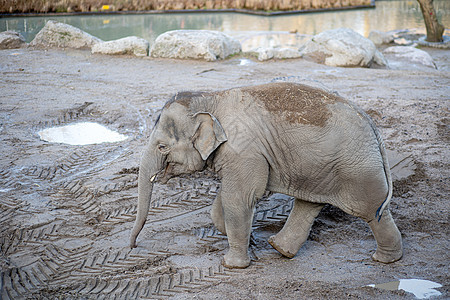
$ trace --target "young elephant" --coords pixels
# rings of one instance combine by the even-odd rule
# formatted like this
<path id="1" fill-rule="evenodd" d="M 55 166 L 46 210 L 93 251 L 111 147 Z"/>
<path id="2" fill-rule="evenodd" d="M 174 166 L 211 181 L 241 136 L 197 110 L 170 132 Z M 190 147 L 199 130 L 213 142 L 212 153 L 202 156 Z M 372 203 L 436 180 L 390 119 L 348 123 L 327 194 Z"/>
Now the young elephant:
<path id="1" fill-rule="evenodd" d="M 389 263 L 399 260 L 402 256 L 401 236 L 389 212 L 388 204 L 392 195 L 392 182 L 383 142 L 373 123 L 365 113 L 347 100 L 319 89 L 292 83 L 272 83 L 263 85 L 239 88 L 216 92 L 185 92 L 176 94 L 165 106 L 151 134 L 149 143 L 141 161 L 138 186 L 138 211 L 130 242 L 131 247 L 136 247 L 136 239 L 146 220 L 154 181 L 166 183 L 173 176 L 202 170 L 208 165 L 221 176 L 221 188 L 212 206 L 211 216 L 216 228 L 228 236 L 229 250 L 224 259 L 223 265 L 233 268 L 245 268 L 251 263 L 247 252 L 255 203 L 267 190 L 292 196 L 296 198 L 293 208 L 287 221 L 281 231 L 269 239 L 270 244 L 284 256 L 293 257 L 306 240 L 313 222 L 325 203 L 329 203 L 368 222 L 377 242 L 377 249 L 372 258 L 377 261 Z"/>

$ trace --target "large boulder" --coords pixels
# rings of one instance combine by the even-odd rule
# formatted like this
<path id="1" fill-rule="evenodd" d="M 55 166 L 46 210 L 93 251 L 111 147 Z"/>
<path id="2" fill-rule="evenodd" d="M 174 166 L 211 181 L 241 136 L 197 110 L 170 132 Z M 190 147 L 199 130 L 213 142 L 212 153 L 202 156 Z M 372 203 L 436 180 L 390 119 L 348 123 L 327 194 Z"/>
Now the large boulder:
<path id="1" fill-rule="evenodd" d="M 277 59 L 287 59 L 300 58 L 301 56 L 300 52 L 297 50 L 290 48 L 285 47 L 281 48 L 263 47 L 259 47 L 243 53 L 251 56 L 255 56 L 260 61 L 266 61 L 272 59 L 272 58 Z"/>
<path id="2" fill-rule="evenodd" d="M 116 40 L 99 43 L 92 45 L 92 53 L 96 53 L 114 55 L 124 55 L 147 56 L 149 51 L 149 42 L 144 39 L 135 36 L 131 36 Z"/>
<path id="3" fill-rule="evenodd" d="M 36 36 L 30 44 L 31 46 L 42 47 L 74 48 L 77 49 L 90 48 L 94 45 L 103 41 L 98 38 L 93 36 L 77 28 L 70 25 L 50 20 L 46 24 L 40 32 Z"/>
<path id="4" fill-rule="evenodd" d="M 229 35 L 238 40 L 241 44 L 243 52 L 248 52 L 253 50 L 258 47 L 267 48 L 294 48 L 298 49 L 303 46 L 311 39 L 312 35 L 301 34 L 292 32 L 282 31 L 237 31 L 233 32 L 230 32 Z"/>
<path id="5" fill-rule="evenodd" d="M 394 46 L 384 49 L 383 53 L 387 58 L 389 62 L 389 66 L 394 69 L 419 69 L 423 67 L 431 68 L 436 69 L 436 66 L 431 56 L 426 52 L 422 50 L 409 46 Z"/>
<path id="6" fill-rule="evenodd" d="M 374 30 L 369 33 L 368 39 L 372 41 L 376 46 L 379 46 L 384 44 L 388 44 L 394 41 L 394 33 L 392 32 L 385 32 Z"/>
<path id="7" fill-rule="evenodd" d="M 217 31 L 197 30 L 176 30 L 164 33 L 157 37 L 157 38 L 152 46 L 150 55 L 153 57 L 189 59 L 203 59 L 209 61 L 214 61 L 220 59 L 224 59 L 229 56 L 241 52 L 241 45 L 237 40 Z"/>
<path id="8" fill-rule="evenodd" d="M 18 32 L 10 31 L 3 31 L 5 32 L 0 32 L 0 49 L 13 49 L 20 48 L 26 44 L 24 39 L 22 35 L 21 36 Z"/>
<path id="9" fill-rule="evenodd" d="M 284 47 L 280 48 L 277 48 L 273 49 L 275 50 L 274 58 L 277 59 L 289 59 L 300 58 L 301 56 L 300 51 L 299 53 L 298 49 L 286 48 L 288 47 Z"/>
<path id="10" fill-rule="evenodd" d="M 343 28 L 338 29 L 328 30 L 316 35 L 300 50 L 303 57 L 321 63 L 331 66 L 348 67 L 370 67 L 373 62 L 383 65 L 382 55 L 378 53 L 374 43 L 351 29 Z"/>

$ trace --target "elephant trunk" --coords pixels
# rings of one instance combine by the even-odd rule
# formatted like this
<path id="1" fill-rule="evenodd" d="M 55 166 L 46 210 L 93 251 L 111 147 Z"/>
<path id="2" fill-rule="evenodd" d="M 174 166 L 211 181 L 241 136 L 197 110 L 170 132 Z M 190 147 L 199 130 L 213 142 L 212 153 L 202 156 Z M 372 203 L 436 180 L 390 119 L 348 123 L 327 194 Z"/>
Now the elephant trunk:
<path id="1" fill-rule="evenodd" d="M 151 159 L 153 155 L 151 155 L 147 150 L 143 157 L 140 165 L 138 183 L 138 196 L 137 215 L 134 226 L 131 233 L 130 242 L 130 247 L 135 249 L 136 245 L 136 240 L 146 221 L 150 205 L 152 192 L 153 188 L 153 183 L 159 170 L 157 164 Z"/>

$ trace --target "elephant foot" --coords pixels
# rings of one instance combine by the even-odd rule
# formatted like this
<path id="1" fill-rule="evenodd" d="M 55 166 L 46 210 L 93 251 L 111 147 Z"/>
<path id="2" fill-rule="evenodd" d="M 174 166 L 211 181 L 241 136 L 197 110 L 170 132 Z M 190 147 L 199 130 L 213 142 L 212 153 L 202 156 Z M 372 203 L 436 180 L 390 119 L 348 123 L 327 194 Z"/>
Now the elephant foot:
<path id="1" fill-rule="evenodd" d="M 231 254 L 230 251 L 224 256 L 224 258 L 222 262 L 223 266 L 227 267 L 228 268 L 237 268 L 242 269 L 248 267 L 250 264 L 250 258 L 246 255 L 239 255 L 232 253 Z"/>
<path id="2" fill-rule="evenodd" d="M 375 253 L 372 255 L 372 259 L 375 261 L 387 264 L 395 262 L 401 259 L 403 255 L 403 253 L 402 249 L 398 250 L 388 250 L 388 251 L 380 249 L 377 249 Z"/>
<path id="3" fill-rule="evenodd" d="M 291 246 L 286 243 L 283 243 L 281 239 L 277 238 L 279 236 L 277 235 L 273 235 L 275 236 L 271 236 L 268 240 L 269 244 L 276 250 L 284 256 L 289 258 L 293 258 L 296 254 L 298 251 L 298 249 L 293 249 L 288 246 Z"/>

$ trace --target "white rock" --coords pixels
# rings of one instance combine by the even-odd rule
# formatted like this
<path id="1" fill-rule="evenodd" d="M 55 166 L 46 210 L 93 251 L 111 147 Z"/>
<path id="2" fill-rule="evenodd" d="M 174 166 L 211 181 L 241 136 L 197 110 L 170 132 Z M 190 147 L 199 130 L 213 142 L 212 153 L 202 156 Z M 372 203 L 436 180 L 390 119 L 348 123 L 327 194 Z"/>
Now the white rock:
<path id="1" fill-rule="evenodd" d="M 290 48 L 281 48 L 277 49 L 274 50 L 276 50 L 274 56 L 274 58 L 279 59 L 289 59 L 300 58 L 301 56 L 300 52 L 297 50 Z"/>
<path id="2" fill-rule="evenodd" d="M 191 59 L 203 59 L 209 61 L 214 61 L 218 59 L 223 59 L 229 56 L 241 52 L 241 45 L 237 40 L 217 31 L 197 30 L 176 30 L 164 33 L 157 37 L 154 44 L 152 46 L 150 55 L 153 57 Z"/>
<path id="3" fill-rule="evenodd" d="M 379 46 L 383 44 L 388 44 L 394 41 L 394 35 L 393 33 L 383 32 L 375 30 L 370 32 L 368 38 L 370 40 L 377 46 Z"/>
<path id="4" fill-rule="evenodd" d="M 259 47 L 243 53 L 253 56 L 255 56 L 260 61 L 265 61 L 269 60 L 273 58 L 278 59 L 285 59 L 300 58 L 301 56 L 300 52 L 297 50 L 290 48 L 281 48 L 263 47 Z"/>
<path id="5" fill-rule="evenodd" d="M 351 29 L 341 28 L 323 32 L 315 36 L 302 48 L 301 53 L 303 57 L 311 59 L 319 63 L 323 63 L 330 66 L 351 67 L 359 66 L 362 67 L 368 67 L 372 64 L 376 52 L 376 48 L 373 42 L 354 31 Z"/>
<path id="6" fill-rule="evenodd" d="M 139 56 L 147 56 L 149 51 L 149 42 L 144 39 L 134 36 L 130 36 L 121 39 L 99 43 L 92 45 L 92 53 L 96 53 L 114 55 L 126 55 L 124 54 Z"/>
<path id="7" fill-rule="evenodd" d="M 396 38 L 392 41 L 397 45 L 402 46 L 409 46 L 414 44 L 414 41 L 404 38 Z"/>
<path id="8" fill-rule="evenodd" d="M 376 50 L 374 55 L 373 62 L 376 64 L 380 66 L 388 66 L 388 62 L 381 52 L 378 50 Z"/>
<path id="9" fill-rule="evenodd" d="M 406 63 L 405 67 L 409 68 L 413 66 L 408 66 L 408 64 L 417 64 L 436 69 L 436 66 L 431 56 L 426 52 L 422 50 L 409 46 L 395 46 L 387 48 L 383 51 L 384 55 L 388 57 L 391 66 L 396 63 L 390 62 L 395 60 Z"/>
<path id="10" fill-rule="evenodd" d="M 76 49 L 89 48 L 98 43 L 103 41 L 98 38 L 91 35 L 77 28 L 70 25 L 54 21 L 48 21 L 44 27 L 36 36 L 30 44 L 31 46 L 44 47 L 74 48 Z"/>
<path id="11" fill-rule="evenodd" d="M 256 48 L 260 47 L 267 48 L 299 48 L 303 46 L 311 39 L 312 35 L 301 34 L 297 33 L 292 33 L 285 31 L 236 31 L 227 33 L 232 37 L 237 39 L 241 44 L 243 52 L 247 52 L 251 51 Z"/>
<path id="12" fill-rule="evenodd" d="M 20 48 L 26 44 L 24 39 L 22 35 L 21 36 L 18 32 L 10 31 L 3 31 L 5 32 L 0 32 L 0 49 L 13 49 Z"/>
<path id="13" fill-rule="evenodd" d="M 265 61 L 269 60 L 273 58 L 275 54 L 273 48 L 258 47 L 258 48 L 253 49 L 244 53 L 246 54 L 257 57 L 258 60 L 261 61 Z"/>

